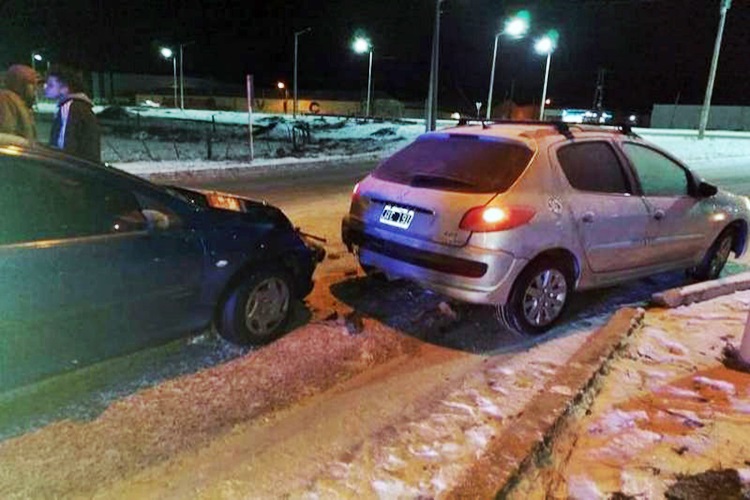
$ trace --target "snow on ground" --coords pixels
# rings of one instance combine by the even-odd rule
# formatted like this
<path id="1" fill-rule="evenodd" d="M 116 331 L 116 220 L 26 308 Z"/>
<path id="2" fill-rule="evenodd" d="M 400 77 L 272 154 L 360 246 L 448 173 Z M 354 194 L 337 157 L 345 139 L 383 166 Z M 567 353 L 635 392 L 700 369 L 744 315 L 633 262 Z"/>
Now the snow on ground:
<path id="1" fill-rule="evenodd" d="M 214 141 L 211 161 L 206 160 L 205 127 L 192 130 L 197 123 L 209 124 L 213 121 L 221 125 L 248 126 L 247 112 L 204 110 L 181 110 L 172 108 L 126 107 L 120 112 L 134 120 L 135 116 L 158 123 L 185 122 L 180 127 L 198 134 L 192 141 L 174 135 L 174 130 L 166 137 L 153 137 L 144 131 L 128 136 L 104 136 L 103 141 L 103 155 L 120 168 L 139 175 L 170 172 L 265 167 L 303 164 L 308 161 L 335 161 L 353 154 L 368 154 L 380 157 L 385 156 L 406 145 L 424 131 L 424 121 L 412 119 L 371 119 L 300 114 L 295 119 L 290 115 L 255 113 L 253 119 L 258 140 L 253 162 L 249 161 L 249 147 L 241 129 L 237 129 L 228 136 L 219 134 Z M 714 172 L 726 173 L 733 168 L 747 170 L 750 156 L 750 132 L 708 131 L 704 140 L 699 140 L 695 130 L 655 129 L 637 128 L 638 134 L 670 152 L 704 175 Z M 300 125 L 309 128 L 312 140 L 310 144 L 296 150 L 290 146 L 295 127 Z M 52 114 L 56 105 L 40 101 L 37 105 L 38 113 Z M 439 120 L 438 128 L 452 127 L 457 123 L 452 120 Z M 105 111 L 103 107 L 96 106 L 95 112 Z"/>
<path id="2" fill-rule="evenodd" d="M 626 352 L 614 362 L 590 411 L 577 417 L 555 445 L 550 466 L 535 471 L 514 494 L 514 498 L 610 498 L 617 493 L 637 498 L 663 498 L 666 490 L 682 476 L 722 469 L 746 470 L 750 453 L 750 416 L 747 411 L 750 406 L 750 374 L 730 370 L 721 364 L 722 349 L 727 343 L 738 345 L 748 313 L 749 291 L 743 292 L 672 310 L 654 310 L 647 312 L 643 329 L 634 336 Z"/>

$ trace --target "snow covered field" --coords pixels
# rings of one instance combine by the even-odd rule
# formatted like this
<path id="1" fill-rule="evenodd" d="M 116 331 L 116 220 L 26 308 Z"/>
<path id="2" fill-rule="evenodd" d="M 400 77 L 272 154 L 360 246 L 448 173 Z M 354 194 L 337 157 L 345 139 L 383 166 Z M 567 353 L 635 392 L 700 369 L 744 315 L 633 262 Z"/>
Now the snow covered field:
<path id="1" fill-rule="evenodd" d="M 241 112 L 140 107 L 119 108 L 115 111 L 96 106 L 107 132 L 102 141 L 104 160 L 137 175 L 228 169 L 234 169 L 296 165 L 303 166 L 360 155 L 370 158 L 384 157 L 413 140 L 425 130 L 423 120 L 395 120 L 307 115 L 299 114 L 296 120 L 290 115 L 254 113 L 254 160 L 250 160 L 248 136 L 248 114 Z M 704 140 L 698 140 L 696 130 L 687 130 L 636 128 L 636 133 L 670 152 L 698 171 L 748 165 L 741 160 L 750 158 L 750 132 L 708 131 Z M 38 103 L 38 112 L 52 114 L 55 107 L 47 103 Z M 440 120 L 437 128 L 448 128 L 456 125 L 454 120 Z M 309 131 L 309 142 L 300 137 L 301 130 Z M 206 139 L 209 128 L 212 132 L 210 146 Z M 298 140 L 295 147 L 291 139 L 296 133 Z"/>

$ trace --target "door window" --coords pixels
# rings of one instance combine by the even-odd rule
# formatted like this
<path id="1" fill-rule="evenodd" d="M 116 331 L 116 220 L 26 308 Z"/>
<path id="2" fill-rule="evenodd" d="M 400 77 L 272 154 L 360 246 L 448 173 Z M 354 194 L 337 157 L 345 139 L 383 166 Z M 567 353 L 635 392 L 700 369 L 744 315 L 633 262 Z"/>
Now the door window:
<path id="1" fill-rule="evenodd" d="M 593 141 L 571 144 L 564 147 L 557 152 L 558 160 L 568 181 L 573 188 L 582 191 L 619 194 L 631 193 L 628 181 L 616 153 L 609 143 L 601 141 Z"/>
<path id="2" fill-rule="evenodd" d="M 623 149 L 630 160 L 639 178 L 644 196 L 685 196 L 689 194 L 689 186 L 687 173 L 684 168 L 664 155 L 650 148 L 634 143 L 624 143 Z"/>
<path id="3" fill-rule="evenodd" d="M 53 165 L 30 159 L 29 158 L 0 158 L 0 244 L 6 244 L 122 233 L 145 230 L 146 223 L 136 199 L 130 191 L 113 188 L 97 180 L 73 171 L 63 166 Z"/>

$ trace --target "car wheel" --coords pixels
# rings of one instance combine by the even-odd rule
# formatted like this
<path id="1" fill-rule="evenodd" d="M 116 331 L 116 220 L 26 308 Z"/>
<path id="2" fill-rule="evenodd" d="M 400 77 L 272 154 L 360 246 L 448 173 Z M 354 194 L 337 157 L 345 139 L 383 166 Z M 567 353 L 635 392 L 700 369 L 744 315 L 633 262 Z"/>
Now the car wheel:
<path id="1" fill-rule="evenodd" d="M 218 329 L 221 336 L 232 343 L 243 345 L 263 345 L 273 340 L 283 333 L 289 319 L 293 294 L 293 286 L 291 278 L 285 271 L 272 269 L 253 273 L 230 292 L 222 308 Z"/>
<path id="2" fill-rule="evenodd" d="M 543 258 L 529 265 L 519 276 L 514 284 L 508 301 L 501 309 L 501 318 L 507 327 L 520 333 L 536 335 L 544 332 L 550 329 L 562 315 L 567 305 L 572 281 L 569 267 L 561 264 L 551 259 Z"/>
<path id="3" fill-rule="evenodd" d="M 719 235 L 707 252 L 702 262 L 695 268 L 691 272 L 692 277 L 700 281 L 711 280 L 718 278 L 726 263 L 732 250 L 734 238 L 734 232 L 732 228 L 727 228 Z"/>

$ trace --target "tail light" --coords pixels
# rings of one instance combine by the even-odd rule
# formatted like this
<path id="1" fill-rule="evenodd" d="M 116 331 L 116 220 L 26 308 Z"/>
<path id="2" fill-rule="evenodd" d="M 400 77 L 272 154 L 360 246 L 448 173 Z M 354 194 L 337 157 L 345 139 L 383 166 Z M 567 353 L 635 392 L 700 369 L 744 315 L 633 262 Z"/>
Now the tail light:
<path id="1" fill-rule="evenodd" d="M 359 190 L 360 184 L 361 183 L 357 182 L 354 187 L 352 191 L 352 200 L 353 200 L 359 197 Z"/>
<path id="2" fill-rule="evenodd" d="M 482 206 L 470 209 L 463 217 L 460 223 L 460 228 L 466 230 L 474 232 L 490 232 L 508 230 L 528 223 L 535 216 L 535 211 L 526 207 L 510 207 Z"/>

